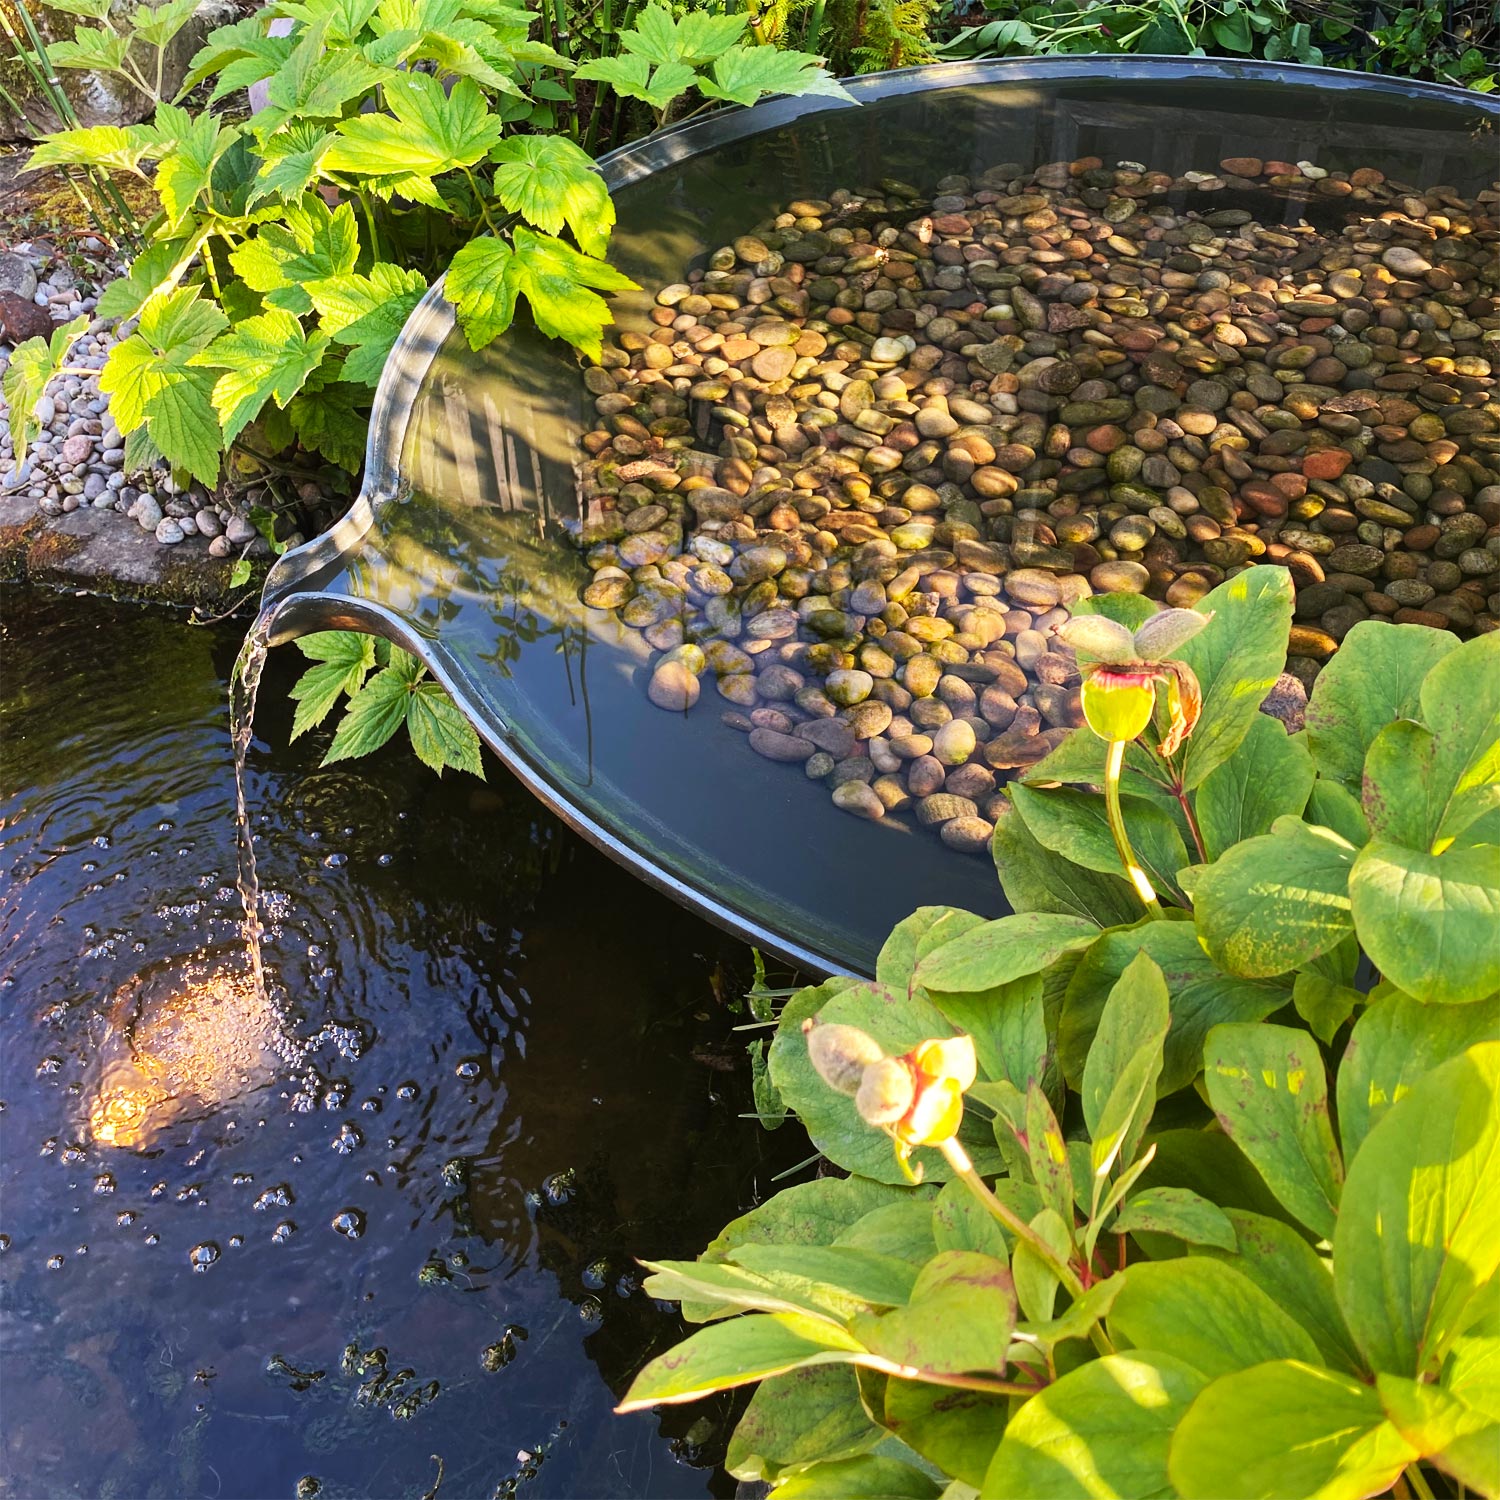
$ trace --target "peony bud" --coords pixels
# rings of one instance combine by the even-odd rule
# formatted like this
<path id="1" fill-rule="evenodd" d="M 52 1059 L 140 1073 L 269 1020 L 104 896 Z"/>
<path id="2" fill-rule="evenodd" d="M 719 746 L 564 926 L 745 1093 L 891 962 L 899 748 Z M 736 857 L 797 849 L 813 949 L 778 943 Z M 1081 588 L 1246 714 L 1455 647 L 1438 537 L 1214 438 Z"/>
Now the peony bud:
<path id="1" fill-rule="evenodd" d="M 857 1111 L 864 1121 L 872 1126 L 889 1127 L 901 1121 L 912 1107 L 916 1091 L 915 1081 L 907 1063 L 903 1059 L 883 1058 L 866 1067 L 855 1097 Z"/>
<path id="2" fill-rule="evenodd" d="M 1108 741 L 1133 741 L 1144 731 L 1151 721 L 1155 703 L 1155 683 L 1160 675 L 1158 669 L 1130 670 L 1100 666 L 1085 675 L 1081 689 L 1081 701 L 1086 721 L 1095 734 Z"/>
<path id="3" fill-rule="evenodd" d="M 1056 637 L 1072 649 L 1107 663 L 1122 664 L 1133 661 L 1136 651 L 1135 639 L 1127 627 L 1116 621 L 1100 615 L 1078 615 L 1062 623 L 1055 631 Z"/>
<path id="4" fill-rule="evenodd" d="M 809 1058 L 818 1074 L 830 1087 L 847 1096 L 854 1096 L 858 1091 L 867 1067 L 883 1060 L 885 1055 L 875 1040 L 856 1027 L 840 1024 L 818 1024 L 808 1018 L 802 1028 L 807 1040 Z"/>
<path id="5" fill-rule="evenodd" d="M 973 1038 L 965 1034 L 951 1038 L 925 1041 L 914 1050 L 912 1057 L 916 1067 L 929 1078 L 945 1078 L 953 1080 L 962 1092 L 973 1084 L 977 1075 L 977 1061 Z"/>
<path id="6" fill-rule="evenodd" d="M 1212 617 L 1189 609 L 1174 608 L 1159 612 L 1148 620 L 1134 633 L 1133 646 L 1135 657 L 1144 662 L 1160 662 L 1171 656 L 1204 628 Z"/>

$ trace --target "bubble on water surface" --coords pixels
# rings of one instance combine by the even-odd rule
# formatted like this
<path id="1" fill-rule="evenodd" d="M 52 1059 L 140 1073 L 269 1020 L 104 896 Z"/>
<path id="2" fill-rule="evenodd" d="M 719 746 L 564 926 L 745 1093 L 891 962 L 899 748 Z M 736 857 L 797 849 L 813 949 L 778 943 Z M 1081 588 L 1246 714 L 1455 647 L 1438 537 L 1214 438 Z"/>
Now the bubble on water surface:
<path id="1" fill-rule="evenodd" d="M 365 1231 L 365 1216 L 359 1209 L 347 1208 L 334 1215 L 330 1226 L 338 1233 L 350 1239 L 358 1239 Z"/>
<path id="2" fill-rule="evenodd" d="M 65 1257 L 60 1254 L 54 1254 L 47 1259 L 46 1264 L 48 1270 L 57 1271 L 63 1268 L 65 1261 Z"/>
<path id="3" fill-rule="evenodd" d="M 332 1141 L 332 1147 L 338 1154 L 345 1155 L 351 1154 L 363 1144 L 364 1138 L 359 1129 L 348 1122 L 343 1122 Z"/>
<path id="4" fill-rule="evenodd" d="M 112 1173 L 104 1172 L 94 1178 L 94 1192 L 99 1195 L 106 1195 L 111 1194 L 115 1191 L 116 1181 Z"/>
<path id="5" fill-rule="evenodd" d="M 291 1220 L 285 1220 L 278 1223 L 273 1230 L 271 1236 L 272 1242 L 277 1245 L 287 1244 L 296 1232 L 296 1226 Z"/>
<path id="6" fill-rule="evenodd" d="M 206 1242 L 193 1247 L 189 1254 L 189 1260 L 194 1272 L 199 1273 L 205 1272 L 220 1259 L 220 1248 L 211 1242 Z"/>
<path id="7" fill-rule="evenodd" d="M 279 1183 L 265 1190 L 253 1201 L 252 1208 L 257 1211 L 264 1211 L 273 1207 L 289 1207 L 295 1202 L 295 1196 L 289 1184 Z"/>

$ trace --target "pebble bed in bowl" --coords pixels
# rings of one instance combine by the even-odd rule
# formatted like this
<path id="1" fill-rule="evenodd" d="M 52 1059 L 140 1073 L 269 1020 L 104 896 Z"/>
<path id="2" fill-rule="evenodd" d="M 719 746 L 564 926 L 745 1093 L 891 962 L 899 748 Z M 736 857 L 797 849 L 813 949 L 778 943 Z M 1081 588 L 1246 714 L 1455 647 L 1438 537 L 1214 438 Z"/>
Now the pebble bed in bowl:
<path id="1" fill-rule="evenodd" d="M 1261 562 L 1288 567 L 1298 591 L 1286 686 L 1306 688 L 1355 622 L 1374 616 L 1471 633 L 1495 628 L 1500 610 L 1500 192 L 1405 185 L 1381 173 L 1241 158 L 1180 177 L 1095 158 L 943 179 L 930 199 L 898 181 L 792 204 L 657 293 L 650 331 L 621 332 L 585 376 L 598 422 L 583 438 L 587 605 L 616 612 L 658 651 L 647 691 L 663 710 L 692 710 L 710 684 L 755 751 L 825 782 L 837 807 L 867 819 L 910 814 L 960 851 L 986 850 L 1004 776 L 1038 761 L 1081 721 L 1076 662 L 1052 634 L 1073 603 L 1096 592 L 1129 591 L 1188 607 L 1226 577 Z"/>

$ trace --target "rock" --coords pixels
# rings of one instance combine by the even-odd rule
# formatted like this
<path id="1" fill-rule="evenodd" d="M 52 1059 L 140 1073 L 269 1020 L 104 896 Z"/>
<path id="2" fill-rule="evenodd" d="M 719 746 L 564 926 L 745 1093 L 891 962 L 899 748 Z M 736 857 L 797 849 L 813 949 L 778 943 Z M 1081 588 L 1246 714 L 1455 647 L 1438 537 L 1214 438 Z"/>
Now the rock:
<path id="1" fill-rule="evenodd" d="M 50 314 L 28 298 L 9 292 L 0 293 L 0 340 L 16 346 L 33 337 L 49 338 L 55 326 Z"/>
<path id="2" fill-rule="evenodd" d="M 235 513 L 229 519 L 226 525 L 225 534 L 233 545 L 242 546 L 255 540 L 259 534 L 255 526 L 245 516 Z"/>
<path id="3" fill-rule="evenodd" d="M 1381 257 L 1384 264 L 1401 277 L 1413 277 L 1422 276 L 1432 269 L 1431 263 L 1414 248 L 1398 245 L 1386 249 Z"/>
<path id="4" fill-rule="evenodd" d="M 32 264 L 23 256 L 10 251 L 0 252 L 0 295 L 11 295 L 28 302 L 35 296 L 37 289 L 37 276 Z"/>
<path id="5" fill-rule="evenodd" d="M 771 760 L 787 763 L 801 763 L 807 761 L 816 751 L 816 747 L 808 740 L 768 729 L 758 728 L 751 731 L 749 738 L 750 745 L 757 753 Z"/>
<path id="6" fill-rule="evenodd" d="M 658 665 L 651 676 L 647 692 L 651 702 L 664 710 L 681 712 L 691 708 L 698 702 L 701 690 L 698 678 L 684 662 L 667 660 Z"/>
<path id="7" fill-rule="evenodd" d="M 140 526 L 143 530 L 154 532 L 163 519 L 162 509 L 153 496 L 143 494 L 127 512 Z"/>
<path id="8" fill-rule="evenodd" d="M 964 853 L 981 854 L 988 851 L 995 826 L 980 816 L 961 815 L 940 823 L 940 836 L 947 846 Z"/>
<path id="9" fill-rule="evenodd" d="M 61 446 L 59 457 L 64 464 L 79 465 L 86 462 L 92 451 L 92 438 L 79 434 L 67 438 Z"/>
<path id="10" fill-rule="evenodd" d="M 885 816 L 886 808 L 879 795 L 865 782 L 851 779 L 834 789 L 832 796 L 834 805 L 844 811 L 869 820 L 879 820 Z"/>
<path id="11" fill-rule="evenodd" d="M 185 538 L 185 534 L 177 519 L 170 517 L 165 517 L 156 525 L 154 534 L 158 543 L 165 545 L 172 545 L 182 542 Z"/>

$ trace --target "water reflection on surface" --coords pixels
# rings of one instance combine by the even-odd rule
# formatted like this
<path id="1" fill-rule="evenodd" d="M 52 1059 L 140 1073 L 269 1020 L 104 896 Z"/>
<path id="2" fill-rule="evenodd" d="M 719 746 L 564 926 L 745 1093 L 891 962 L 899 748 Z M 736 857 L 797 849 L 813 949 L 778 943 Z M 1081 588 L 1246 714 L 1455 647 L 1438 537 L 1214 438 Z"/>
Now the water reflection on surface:
<path id="1" fill-rule="evenodd" d="M 0 1496 L 280 1497 L 314 1474 L 325 1497 L 422 1496 L 445 1465 L 439 1496 L 670 1496 L 725 1492 L 709 1468 L 718 1427 L 693 1409 L 655 1420 L 611 1416 L 615 1391 L 681 1327 L 640 1292 L 633 1257 L 692 1253 L 800 1153 L 790 1130 L 771 1137 L 737 1115 L 751 1108 L 734 1017 L 714 997 L 744 988 L 749 956 L 578 845 L 497 769 L 493 786 L 429 776 L 404 750 L 321 771 L 313 743 L 286 748 L 291 652 L 272 654 L 248 789 L 261 862 L 272 1008 L 254 999 L 239 945 L 224 688 L 237 632 L 194 629 L 169 617 L 11 592 L 5 595 L 0 737 L 0 1321 L 6 1371 Z"/>

